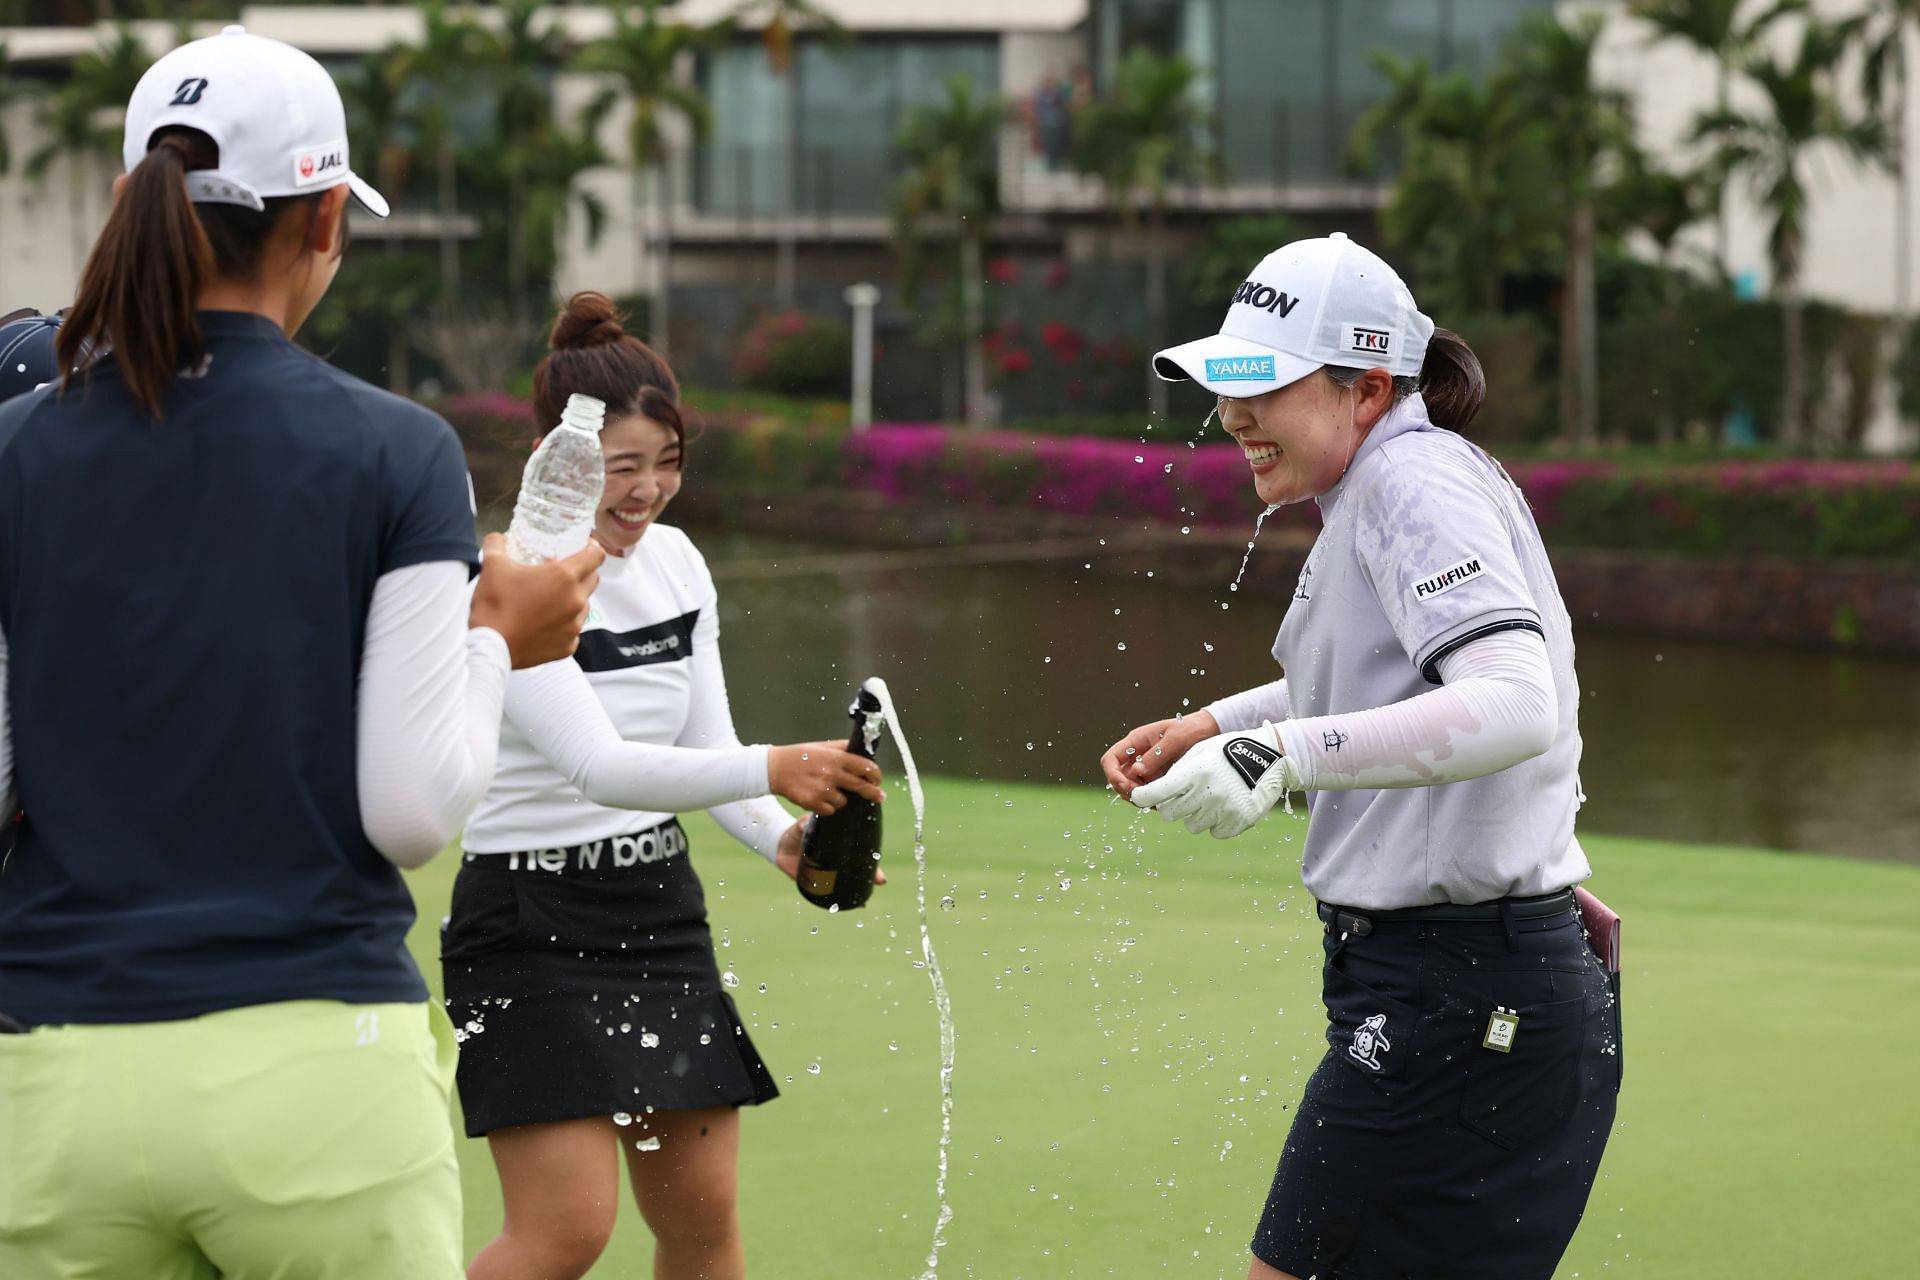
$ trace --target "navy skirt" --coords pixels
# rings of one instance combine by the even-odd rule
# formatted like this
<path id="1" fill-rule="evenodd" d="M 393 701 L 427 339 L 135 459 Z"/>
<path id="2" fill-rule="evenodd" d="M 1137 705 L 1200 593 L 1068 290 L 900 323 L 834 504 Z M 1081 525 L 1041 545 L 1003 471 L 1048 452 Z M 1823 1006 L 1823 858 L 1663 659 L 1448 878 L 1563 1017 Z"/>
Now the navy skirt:
<path id="1" fill-rule="evenodd" d="M 441 936 L 445 997 L 460 1043 L 457 1081 L 468 1135 L 476 1137 L 498 1128 L 657 1109 L 681 1111 L 758 1104 L 779 1093 L 721 981 L 707 920 L 703 889 L 687 855 L 687 837 L 676 820 L 645 832 L 587 846 L 522 853 L 466 855 L 455 883 L 451 914 Z"/>

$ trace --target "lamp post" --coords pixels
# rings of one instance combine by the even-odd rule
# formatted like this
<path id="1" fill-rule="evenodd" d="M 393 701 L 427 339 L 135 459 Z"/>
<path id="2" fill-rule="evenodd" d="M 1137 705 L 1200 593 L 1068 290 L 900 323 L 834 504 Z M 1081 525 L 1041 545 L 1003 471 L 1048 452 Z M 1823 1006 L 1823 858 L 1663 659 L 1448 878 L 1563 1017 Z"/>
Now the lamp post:
<path id="1" fill-rule="evenodd" d="M 864 430 L 872 420 L 872 366 L 873 312 L 881 297 L 881 290 L 871 283 L 861 282 L 849 286 L 844 293 L 844 300 L 853 310 L 851 401 L 850 420 L 853 430 Z"/>

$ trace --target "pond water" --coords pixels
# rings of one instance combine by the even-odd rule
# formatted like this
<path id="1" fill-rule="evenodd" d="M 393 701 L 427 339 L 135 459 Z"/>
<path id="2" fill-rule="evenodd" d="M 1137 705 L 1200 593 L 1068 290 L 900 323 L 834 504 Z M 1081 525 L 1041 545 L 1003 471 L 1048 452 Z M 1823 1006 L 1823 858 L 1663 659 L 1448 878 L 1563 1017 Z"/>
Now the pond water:
<path id="1" fill-rule="evenodd" d="M 923 771 L 969 776 L 1100 786 L 1098 755 L 1130 727 L 1276 677 L 1269 649 L 1286 602 L 1226 591 L 1236 565 L 1223 560 L 1219 592 L 1184 590 L 1153 583 L 1144 565 L 1117 572 L 1096 562 L 1097 548 L 1066 561 L 1006 564 L 992 548 L 842 553 L 695 530 L 720 585 L 723 646 L 737 724 L 747 740 L 782 742 L 844 736 L 851 689 L 871 673 L 890 683 Z M 1920 662 L 1757 650 L 1607 633 L 1577 633 L 1586 802 L 1582 830 L 1920 862 Z"/>

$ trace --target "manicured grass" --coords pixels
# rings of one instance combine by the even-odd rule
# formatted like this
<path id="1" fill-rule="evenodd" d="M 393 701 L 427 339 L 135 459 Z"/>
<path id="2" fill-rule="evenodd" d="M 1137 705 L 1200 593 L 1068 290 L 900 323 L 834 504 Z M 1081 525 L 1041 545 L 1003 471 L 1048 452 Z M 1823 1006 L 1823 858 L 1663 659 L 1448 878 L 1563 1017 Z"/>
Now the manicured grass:
<path id="1" fill-rule="evenodd" d="M 1247 837 L 1221 844 L 1133 814 L 1094 790 L 938 780 L 928 784 L 929 907 L 958 1025 L 949 1225 L 939 1274 L 990 1280 L 1246 1274 L 1246 1245 L 1298 1094 L 1323 1045 L 1317 981 L 1319 927 L 1297 875 L 1301 824 L 1276 817 Z M 1585 841 L 1598 871 L 1591 886 L 1625 916 L 1625 1079 L 1618 1126 L 1583 1226 L 1559 1276 L 1721 1277 L 1904 1274 L 1910 1264 L 1920 1066 L 1920 868 L 1594 836 Z M 735 997 L 785 1096 L 745 1115 L 741 1199 L 751 1272 L 791 1280 L 917 1277 L 924 1271 L 935 1213 L 938 1031 L 919 947 L 906 789 L 896 782 L 888 815 L 889 884 L 862 913 L 829 917 L 800 901 L 787 881 L 698 816 L 688 819 L 723 966 L 740 976 Z M 470 1252 L 498 1229 L 500 1201 L 484 1142 L 462 1143 Z M 412 878 L 422 918 L 412 941 L 436 983 L 435 935 L 457 863 L 449 855 Z M 652 1244 L 630 1200 L 596 1278 L 648 1276 Z"/>

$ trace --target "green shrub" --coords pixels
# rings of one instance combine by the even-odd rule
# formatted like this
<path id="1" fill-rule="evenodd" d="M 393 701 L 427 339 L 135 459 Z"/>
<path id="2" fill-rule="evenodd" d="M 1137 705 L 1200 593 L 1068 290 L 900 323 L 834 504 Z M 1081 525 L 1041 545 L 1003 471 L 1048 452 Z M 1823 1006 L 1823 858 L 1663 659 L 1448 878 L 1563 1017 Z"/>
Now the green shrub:
<path id="1" fill-rule="evenodd" d="M 848 328 L 837 321 L 796 311 L 765 313 L 750 326 L 742 338 L 735 358 L 735 374 L 740 384 L 752 390 L 802 397 L 848 396 L 849 392 L 851 349 Z"/>

